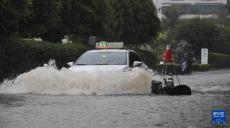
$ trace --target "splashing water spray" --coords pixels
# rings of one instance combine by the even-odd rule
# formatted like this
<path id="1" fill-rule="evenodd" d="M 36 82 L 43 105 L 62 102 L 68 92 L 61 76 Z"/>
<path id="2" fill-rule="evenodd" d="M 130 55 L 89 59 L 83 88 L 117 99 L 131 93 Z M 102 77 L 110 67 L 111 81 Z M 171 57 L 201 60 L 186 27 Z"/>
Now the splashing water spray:
<path id="1" fill-rule="evenodd" d="M 66 68 L 59 70 L 56 67 L 55 60 L 51 59 L 49 62 L 42 67 L 38 67 L 28 72 L 19 75 L 16 79 L 12 80 L 5 80 L 0 86 L 0 93 L 6 93 L 17 94 L 22 93 L 45 94 L 57 94 L 80 95 L 89 95 L 93 94 L 100 95 L 126 94 L 150 94 L 151 90 L 151 81 L 154 79 L 151 73 L 145 71 L 144 69 L 136 68 L 129 72 L 117 71 L 113 71 L 113 73 L 108 71 L 104 71 L 86 72 L 77 72 L 71 71 Z"/>

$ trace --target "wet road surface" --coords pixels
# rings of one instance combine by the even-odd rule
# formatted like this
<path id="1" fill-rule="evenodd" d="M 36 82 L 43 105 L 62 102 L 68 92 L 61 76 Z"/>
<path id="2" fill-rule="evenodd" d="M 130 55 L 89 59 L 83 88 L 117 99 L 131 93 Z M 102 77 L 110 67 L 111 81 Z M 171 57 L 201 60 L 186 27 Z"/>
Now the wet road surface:
<path id="1" fill-rule="evenodd" d="M 111 128 L 138 128 L 142 127 L 149 128 L 163 128 L 167 127 L 171 128 L 175 127 L 180 128 L 195 128 L 212 127 L 211 120 L 211 111 L 215 109 L 223 109 L 227 112 L 227 116 L 229 116 L 230 110 L 230 70 L 219 70 L 221 71 L 199 72 L 193 73 L 192 75 L 180 77 L 180 83 L 186 83 L 191 86 L 193 93 L 191 96 L 169 96 L 151 95 L 147 94 L 143 95 L 100 95 L 102 96 L 94 95 L 48 95 L 26 94 L 0 94 L 0 128 Z M 226 127 L 230 127 L 230 118 L 227 118 L 227 122 Z"/>

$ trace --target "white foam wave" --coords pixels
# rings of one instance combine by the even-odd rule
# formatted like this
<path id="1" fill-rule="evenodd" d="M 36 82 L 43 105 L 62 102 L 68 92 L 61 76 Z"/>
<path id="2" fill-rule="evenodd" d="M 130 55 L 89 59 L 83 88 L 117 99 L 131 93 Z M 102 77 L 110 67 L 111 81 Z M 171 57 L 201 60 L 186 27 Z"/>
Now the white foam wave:
<path id="1" fill-rule="evenodd" d="M 95 94 L 99 95 L 110 94 L 143 94 L 150 93 L 151 89 L 151 82 L 153 78 L 151 74 L 141 69 L 133 69 L 132 71 L 128 72 L 117 71 L 113 72 L 96 72 L 92 73 L 84 72 L 77 72 L 71 71 L 65 68 L 58 70 L 54 68 L 50 67 L 37 67 L 36 69 L 29 71 L 31 72 L 24 73 L 20 75 L 14 80 L 10 81 L 6 80 L 0 86 L 0 93 L 23 93 L 46 94 L 62 94 L 79 95 L 86 94 L 84 95 Z"/>
<path id="2" fill-rule="evenodd" d="M 95 94 L 99 95 L 122 94 L 150 94 L 151 90 L 151 80 L 159 80 L 163 78 L 159 76 L 152 77 L 154 76 L 150 73 L 140 68 L 135 68 L 131 71 L 127 72 L 119 71 L 108 72 L 104 71 L 90 72 L 77 72 L 71 71 L 65 68 L 58 70 L 50 66 L 45 66 L 43 67 L 39 67 L 26 73 L 21 74 L 14 80 L 5 80 L 0 86 L 0 93 L 10 93 L 15 94 L 22 93 L 45 94 L 57 94 L 80 95 L 88 95 Z M 195 74 L 187 76 L 179 76 L 180 84 L 185 84 L 191 87 L 192 91 L 205 92 L 230 92 L 230 72 L 216 72 L 208 72 L 205 74 Z M 179 85 L 177 81 L 174 77 L 175 85 Z"/>

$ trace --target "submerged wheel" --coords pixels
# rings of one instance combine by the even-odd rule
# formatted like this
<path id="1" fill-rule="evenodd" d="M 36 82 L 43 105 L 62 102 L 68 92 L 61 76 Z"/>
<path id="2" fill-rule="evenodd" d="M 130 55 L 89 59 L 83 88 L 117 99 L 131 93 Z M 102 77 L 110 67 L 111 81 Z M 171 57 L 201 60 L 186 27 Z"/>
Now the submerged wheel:
<path id="1" fill-rule="evenodd" d="M 170 95 L 191 95 L 192 93 L 191 88 L 186 85 L 180 85 L 173 87 L 169 94 Z"/>
<path id="2" fill-rule="evenodd" d="M 151 89 L 151 93 L 159 94 L 162 93 L 162 82 L 158 81 L 152 81 L 151 85 L 152 83 Z"/>

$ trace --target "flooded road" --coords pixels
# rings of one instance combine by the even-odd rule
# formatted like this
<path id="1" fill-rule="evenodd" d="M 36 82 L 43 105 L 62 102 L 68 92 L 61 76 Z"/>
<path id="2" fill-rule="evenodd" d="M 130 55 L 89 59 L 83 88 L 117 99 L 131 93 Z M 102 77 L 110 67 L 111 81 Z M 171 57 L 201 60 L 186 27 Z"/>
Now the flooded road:
<path id="1" fill-rule="evenodd" d="M 180 76 L 180 82 L 188 84 L 192 88 L 193 94 L 190 96 L 166 96 L 143 94 L 131 94 L 127 95 L 125 94 L 97 95 L 93 94 L 89 95 L 71 95 L 61 94 L 57 95 L 45 94 L 6 94 L 4 93 L 0 94 L 0 128 L 138 128 L 142 127 L 149 128 L 163 128 L 167 127 L 171 128 L 175 127 L 182 128 L 195 128 L 212 127 L 211 122 L 211 111 L 215 109 L 223 109 L 227 112 L 227 116 L 229 116 L 230 110 L 230 70 L 219 70 L 221 71 L 196 72 L 188 76 Z M 230 127 L 230 118 L 227 117 L 227 123 L 226 127 Z"/>

